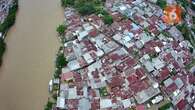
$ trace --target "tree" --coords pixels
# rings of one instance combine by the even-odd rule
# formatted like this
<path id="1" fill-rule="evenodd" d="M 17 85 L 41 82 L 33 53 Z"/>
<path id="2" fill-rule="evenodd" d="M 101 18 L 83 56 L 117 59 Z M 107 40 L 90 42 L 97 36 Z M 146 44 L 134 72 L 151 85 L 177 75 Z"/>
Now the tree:
<path id="1" fill-rule="evenodd" d="M 61 53 L 57 55 L 56 62 L 56 66 L 57 68 L 61 68 L 67 65 L 68 61 L 67 63 L 65 56 L 64 58 L 64 54 L 61 54 Z"/>
<path id="2" fill-rule="evenodd" d="M 75 0 L 61 0 L 61 5 L 64 7 L 66 7 L 70 5 L 70 6 L 74 6 Z"/>
<path id="3" fill-rule="evenodd" d="M 168 103 L 167 103 L 160 107 L 159 110 L 165 110 L 169 109 L 172 105 L 170 102 Z"/>
<path id="4" fill-rule="evenodd" d="M 182 6 L 185 8 L 187 8 L 189 5 L 188 1 L 184 0 L 180 0 L 178 1 L 181 5 Z"/>
<path id="5" fill-rule="evenodd" d="M 192 19 L 194 25 L 195 23 L 195 17 L 193 15 Z"/>
<path id="6" fill-rule="evenodd" d="M 9 12 L 7 17 L 4 21 L 0 26 L 0 32 L 5 33 L 5 31 L 9 29 L 15 22 L 16 14 L 18 7 L 18 0 L 15 0 L 13 6 L 9 8 Z"/>
<path id="7" fill-rule="evenodd" d="M 103 16 L 108 15 L 110 14 L 102 8 L 97 8 L 96 10 L 96 14 L 102 14 Z"/>
<path id="8" fill-rule="evenodd" d="M 55 71 L 54 78 L 59 78 L 59 77 L 61 73 L 61 68 L 57 68 Z"/>
<path id="9" fill-rule="evenodd" d="M 56 28 L 58 29 L 56 30 L 59 34 L 60 35 L 64 35 L 64 34 L 66 27 L 65 25 L 60 25 Z"/>
<path id="10" fill-rule="evenodd" d="M 45 110 L 52 110 L 53 102 L 52 103 L 49 99 L 44 109 Z"/>
<path id="11" fill-rule="evenodd" d="M 2 41 L 4 40 L 0 38 L 0 64 L 1 66 L 3 54 L 5 51 L 6 45 L 4 41 Z"/>
<path id="12" fill-rule="evenodd" d="M 111 25 L 113 23 L 113 19 L 112 16 L 108 15 L 104 15 L 106 16 L 103 16 L 103 20 L 105 24 Z"/>
<path id="13" fill-rule="evenodd" d="M 191 54 L 192 52 L 193 54 L 193 50 L 194 50 L 191 46 L 189 49 Z"/>
<path id="14" fill-rule="evenodd" d="M 195 11 L 195 5 L 193 4 L 191 4 L 191 9 Z"/>
<path id="15" fill-rule="evenodd" d="M 77 6 L 78 8 L 79 13 L 82 15 L 89 15 L 95 12 L 96 11 L 94 5 L 91 3 L 84 3 L 83 5 L 79 6 Z"/>
<path id="16" fill-rule="evenodd" d="M 166 4 L 166 0 L 157 0 L 156 4 L 159 6 L 163 9 L 165 8 L 167 3 Z"/>

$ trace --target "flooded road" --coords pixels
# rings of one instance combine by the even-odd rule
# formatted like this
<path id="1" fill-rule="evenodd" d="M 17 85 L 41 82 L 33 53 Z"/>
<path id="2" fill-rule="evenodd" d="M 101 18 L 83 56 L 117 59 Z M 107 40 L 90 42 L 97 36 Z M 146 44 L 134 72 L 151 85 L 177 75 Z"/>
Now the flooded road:
<path id="1" fill-rule="evenodd" d="M 57 25 L 63 21 L 63 10 L 60 6 L 60 0 L 19 0 L 19 9 L 15 25 L 10 29 L 6 39 L 7 47 L 6 52 L 3 59 L 3 64 L 0 70 L 0 110 L 43 110 L 44 104 L 46 103 L 48 95 L 48 83 L 52 76 L 52 73 L 54 69 L 54 65 L 55 55 L 59 46 L 59 43 L 56 37 L 57 36 L 56 29 Z"/>

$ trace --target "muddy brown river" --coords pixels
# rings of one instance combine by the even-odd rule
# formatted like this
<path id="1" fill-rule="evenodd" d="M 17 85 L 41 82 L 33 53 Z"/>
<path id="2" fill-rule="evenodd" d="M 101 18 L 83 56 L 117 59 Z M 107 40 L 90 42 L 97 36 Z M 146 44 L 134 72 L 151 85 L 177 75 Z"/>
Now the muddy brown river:
<path id="1" fill-rule="evenodd" d="M 57 36 L 56 29 L 57 25 L 63 21 L 63 10 L 60 6 L 60 0 L 19 0 L 19 8 L 15 25 L 9 30 L 6 40 L 7 46 L 6 52 L 3 59 L 3 64 L 0 70 L 0 110 L 43 110 L 44 104 L 46 103 L 48 95 L 48 83 L 52 76 L 52 73 L 54 69 L 54 65 L 55 55 L 59 46 L 59 43 L 56 37 Z"/>

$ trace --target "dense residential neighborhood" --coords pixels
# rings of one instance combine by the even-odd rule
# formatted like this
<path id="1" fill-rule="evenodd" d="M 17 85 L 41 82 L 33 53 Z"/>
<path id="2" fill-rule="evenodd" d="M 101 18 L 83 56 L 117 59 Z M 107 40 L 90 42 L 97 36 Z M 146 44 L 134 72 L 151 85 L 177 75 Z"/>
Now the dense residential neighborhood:
<path id="1" fill-rule="evenodd" d="M 195 50 L 194 52 L 195 35 L 193 31 L 189 31 L 189 39 L 179 27 L 182 23 L 189 23 L 187 29 L 193 29 L 194 27 L 192 16 L 187 13 L 184 20 L 182 20 L 180 24 L 169 24 L 164 21 L 164 12 L 162 8 L 157 5 L 157 0 L 105 0 L 104 8 L 112 19 L 113 20 L 111 24 L 106 24 L 104 20 L 104 15 L 91 13 L 87 15 L 83 16 L 74 8 L 70 6 L 66 7 L 64 11 L 66 28 L 64 34 L 61 38 L 63 45 L 61 52 L 64 56 L 66 58 L 67 64 L 60 68 L 60 76 L 52 79 L 50 91 L 56 98 L 56 102 L 53 107 L 53 110 L 128 110 L 194 110 L 195 108 Z M 168 4 L 174 5 L 178 2 L 174 0 L 167 0 Z"/>

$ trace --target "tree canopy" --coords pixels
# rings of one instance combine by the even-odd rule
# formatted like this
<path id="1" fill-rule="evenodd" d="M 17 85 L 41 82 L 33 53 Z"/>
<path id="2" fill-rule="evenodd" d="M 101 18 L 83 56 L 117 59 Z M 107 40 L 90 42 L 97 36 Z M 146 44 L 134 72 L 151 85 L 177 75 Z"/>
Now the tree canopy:
<path id="1" fill-rule="evenodd" d="M 113 23 L 113 19 L 112 16 L 108 15 L 104 15 L 106 16 L 103 16 L 103 20 L 105 24 L 111 25 Z"/>
<path id="2" fill-rule="evenodd" d="M 162 8 L 163 10 L 165 8 L 167 4 L 166 1 L 167 0 L 157 0 L 156 4 Z"/>
<path id="3" fill-rule="evenodd" d="M 4 40 L 0 38 L 0 66 L 2 62 L 2 57 L 4 52 L 5 52 L 6 45 L 4 41 L 2 41 Z"/>
<path id="4" fill-rule="evenodd" d="M 61 5 L 64 7 L 70 6 L 74 6 L 75 0 L 61 0 Z"/>
<path id="5" fill-rule="evenodd" d="M 81 15 L 87 15 L 91 14 L 95 12 L 95 8 L 94 8 L 93 4 L 89 3 L 86 3 L 82 5 L 83 6 L 78 7 L 78 10 Z"/>
<path id="6" fill-rule="evenodd" d="M 64 34 L 66 27 L 65 25 L 60 25 L 56 28 L 58 29 L 56 30 L 59 34 L 60 35 L 64 35 Z"/>
<path id="7" fill-rule="evenodd" d="M 15 22 L 16 14 L 18 7 L 18 0 L 15 0 L 13 6 L 9 8 L 9 12 L 7 17 L 1 25 L 0 23 L 0 32 L 6 33 L 4 32 L 9 29 Z"/>
<path id="8" fill-rule="evenodd" d="M 67 65 L 68 61 L 67 63 L 65 56 L 64 58 L 64 54 L 58 54 L 56 60 L 56 66 L 57 68 L 61 68 Z"/>

